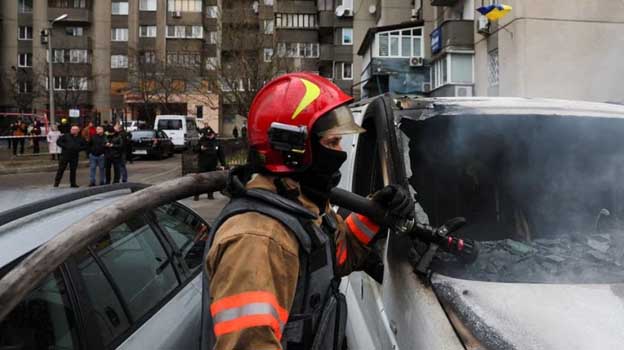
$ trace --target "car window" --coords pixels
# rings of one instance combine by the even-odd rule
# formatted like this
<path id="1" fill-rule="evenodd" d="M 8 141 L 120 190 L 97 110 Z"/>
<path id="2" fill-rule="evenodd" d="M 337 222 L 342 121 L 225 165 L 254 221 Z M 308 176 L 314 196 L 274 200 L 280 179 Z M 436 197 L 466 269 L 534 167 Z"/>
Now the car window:
<path id="1" fill-rule="evenodd" d="M 76 256 L 78 269 L 81 276 L 88 296 L 92 304 L 94 313 L 102 339 L 103 344 L 106 346 L 113 342 L 116 338 L 129 328 L 130 323 L 118 297 L 115 293 L 112 286 L 103 271 L 89 251 L 86 250 Z"/>
<path id="2" fill-rule="evenodd" d="M 79 348 L 77 334 L 75 313 L 70 303 L 67 289 L 63 281 L 62 274 L 56 271 L 41 284 L 27 295 L 0 324 L 0 349 L 14 349 L 25 350 L 52 349 L 67 350 Z"/>
<path id="3" fill-rule="evenodd" d="M 161 228 L 166 231 L 171 238 L 175 247 L 186 265 L 188 274 L 192 275 L 201 265 L 205 243 L 208 231 L 208 227 L 197 215 L 186 209 L 176 204 L 167 204 L 156 209 L 155 212 L 157 221 Z"/>
<path id="4" fill-rule="evenodd" d="M 168 136 L 162 131 L 158 131 L 158 137 L 162 139 L 168 139 Z"/>
<path id="5" fill-rule="evenodd" d="M 118 289 L 132 319 L 139 319 L 151 310 L 179 285 L 170 260 L 155 233 L 145 221 L 139 217 L 117 227 L 108 234 L 102 237 L 92 248 L 105 268 L 109 272 L 114 283 Z"/>
<path id="6" fill-rule="evenodd" d="M 157 129 L 160 130 L 180 130 L 183 128 L 182 125 L 182 121 L 180 120 L 171 120 L 162 119 L 158 121 Z"/>
<path id="7" fill-rule="evenodd" d="M 135 140 L 139 140 L 143 138 L 152 138 L 154 135 L 154 131 L 148 130 L 142 130 L 138 131 L 135 131 L 131 133 L 132 135 L 132 139 Z"/>

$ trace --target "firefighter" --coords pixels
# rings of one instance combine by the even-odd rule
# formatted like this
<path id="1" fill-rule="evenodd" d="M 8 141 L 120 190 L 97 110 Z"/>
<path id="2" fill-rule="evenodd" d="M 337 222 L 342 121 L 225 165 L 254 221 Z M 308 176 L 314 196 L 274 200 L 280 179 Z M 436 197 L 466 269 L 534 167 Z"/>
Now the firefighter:
<path id="1" fill-rule="evenodd" d="M 332 211 L 328 201 L 329 191 L 339 183 L 339 169 L 348 156 L 339 146 L 343 135 L 365 132 L 354 121 L 346 105 L 353 100 L 331 82 L 317 75 L 305 73 L 292 73 L 276 78 L 261 89 L 253 101 L 248 118 L 250 157 L 248 164 L 230 171 L 228 186 L 232 199 L 215 221 L 206 246 L 203 286 L 202 349 L 342 349 L 346 320 L 346 301 L 338 288 L 340 277 L 360 269 L 370 251 L 368 244 L 383 231 L 375 222 L 359 214 L 351 213 L 344 219 Z M 388 186 L 372 195 L 372 199 L 388 209 L 398 222 L 414 218 L 414 203 L 407 191 L 397 186 Z"/>

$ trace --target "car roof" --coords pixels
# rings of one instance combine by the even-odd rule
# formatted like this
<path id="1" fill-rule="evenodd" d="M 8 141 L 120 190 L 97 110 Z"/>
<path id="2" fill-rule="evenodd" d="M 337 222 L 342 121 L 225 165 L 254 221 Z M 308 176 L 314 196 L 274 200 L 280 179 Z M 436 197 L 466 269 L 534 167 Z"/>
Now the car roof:
<path id="1" fill-rule="evenodd" d="M 397 111 L 398 115 L 405 116 L 411 119 L 423 120 L 442 115 L 447 116 L 478 115 L 493 116 L 528 115 L 547 116 L 586 117 L 609 118 L 624 118 L 624 106 L 619 104 L 582 101 L 554 99 L 510 97 L 451 97 L 447 98 L 397 98 L 397 103 L 400 103 L 403 109 Z"/>
<path id="2" fill-rule="evenodd" d="M 129 189 L 121 189 L 97 194 L 66 202 L 22 217 L 4 224 L 0 224 L 0 269 L 14 260 L 45 243 L 73 224 L 99 209 L 115 203 L 116 201 L 129 194 Z M 43 201 L 62 197 L 77 192 L 62 189 L 52 191 L 48 189 L 20 189 L 13 191 L 3 191 L 0 201 L 0 217 L 11 209 L 22 206 L 35 206 Z"/>
<path id="3" fill-rule="evenodd" d="M 185 115 L 160 115 L 156 116 L 156 119 L 183 119 L 185 118 L 194 119 L 194 117 Z"/>

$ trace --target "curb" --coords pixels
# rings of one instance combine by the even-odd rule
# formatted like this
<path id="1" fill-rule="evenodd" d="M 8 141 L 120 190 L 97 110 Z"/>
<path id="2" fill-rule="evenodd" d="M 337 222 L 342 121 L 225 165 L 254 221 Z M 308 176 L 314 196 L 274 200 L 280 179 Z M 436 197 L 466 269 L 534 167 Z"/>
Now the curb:
<path id="1" fill-rule="evenodd" d="M 9 175 L 31 173 L 53 172 L 58 169 L 57 163 L 52 165 L 37 166 L 14 168 L 6 168 L 0 167 L 0 175 Z M 89 162 L 79 162 L 78 168 L 85 168 L 89 167 Z M 68 169 L 65 171 L 69 171 Z"/>

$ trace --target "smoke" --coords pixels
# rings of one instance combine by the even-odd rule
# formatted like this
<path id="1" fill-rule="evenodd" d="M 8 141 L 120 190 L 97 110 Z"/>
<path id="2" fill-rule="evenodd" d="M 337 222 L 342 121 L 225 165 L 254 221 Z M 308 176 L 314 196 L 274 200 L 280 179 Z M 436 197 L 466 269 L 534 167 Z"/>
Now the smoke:
<path id="1" fill-rule="evenodd" d="M 484 241 L 526 242 L 532 253 L 516 255 L 529 263 L 524 272 L 521 268 L 510 278 L 527 279 L 521 274 L 533 269 L 532 261 L 546 267 L 540 281 L 574 280 L 575 274 L 567 275 L 568 270 L 574 269 L 578 280 L 586 282 L 597 279 L 594 275 L 604 264 L 619 268 L 624 263 L 620 251 L 624 251 L 624 236 L 622 227 L 624 188 L 624 122 L 618 119 L 553 116 L 476 116 L 436 117 L 423 122 L 406 122 L 402 128 L 410 138 L 410 158 L 413 175 L 410 182 L 419 194 L 419 200 L 435 226 L 455 216 L 465 216 L 469 223 L 462 232 L 465 236 Z M 511 268 L 516 259 L 508 259 L 499 263 L 494 275 L 502 278 Z M 597 250 L 587 243 L 600 239 L 599 234 L 608 234 L 608 246 L 602 250 Z M 498 254 L 498 259 L 507 259 L 496 250 L 509 249 L 510 243 L 503 246 L 492 243 L 489 259 Z M 543 245 L 543 241 L 559 240 L 560 244 Z M 616 277 L 624 282 L 624 276 L 618 273 Z M 555 254 L 553 259 L 541 258 Z M 578 258 L 572 262 L 571 255 Z"/>

